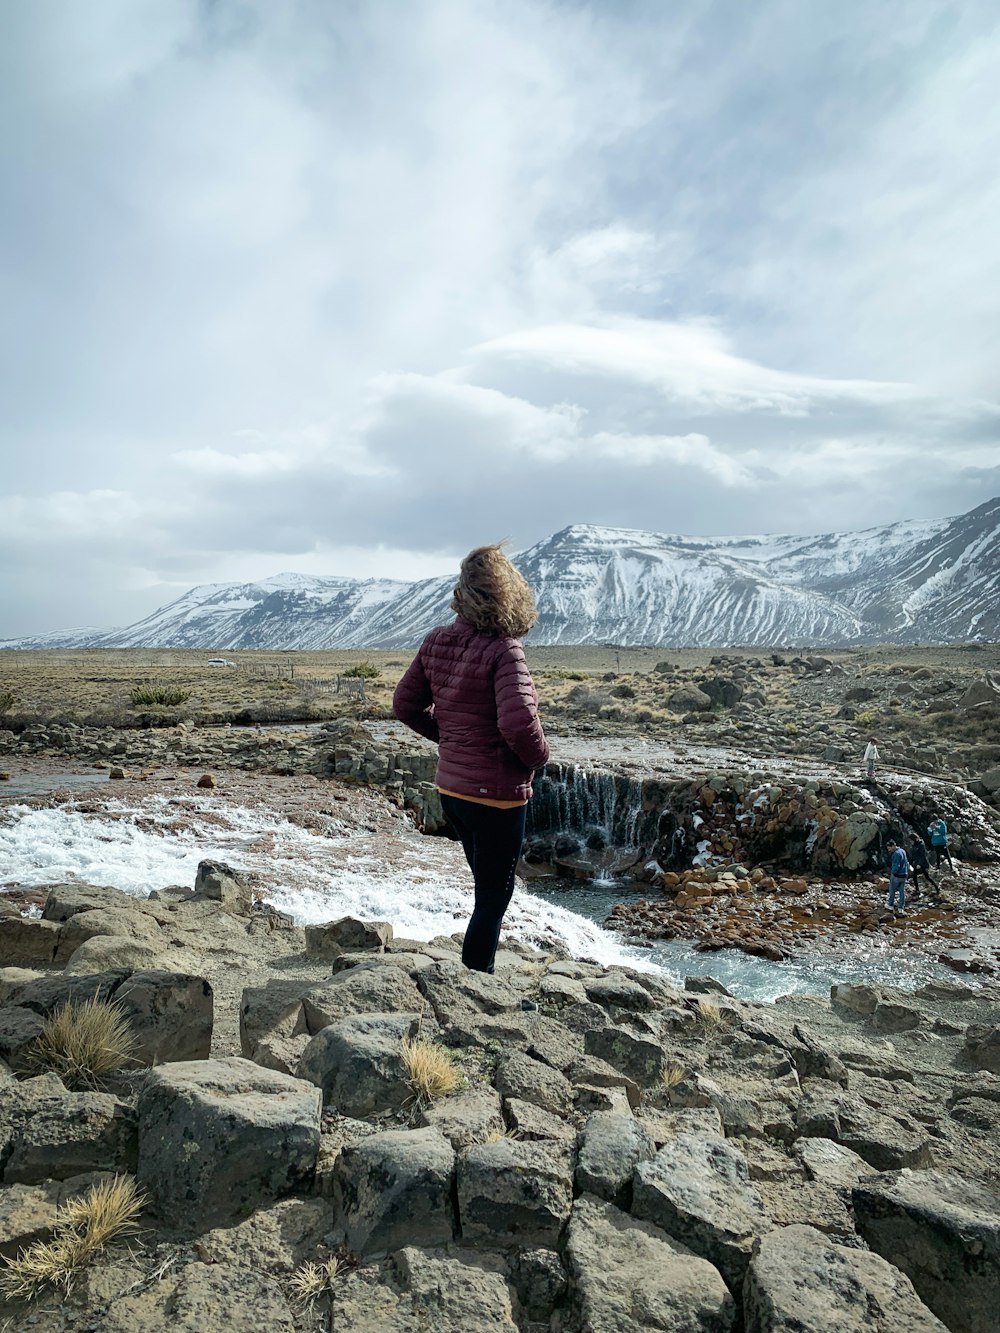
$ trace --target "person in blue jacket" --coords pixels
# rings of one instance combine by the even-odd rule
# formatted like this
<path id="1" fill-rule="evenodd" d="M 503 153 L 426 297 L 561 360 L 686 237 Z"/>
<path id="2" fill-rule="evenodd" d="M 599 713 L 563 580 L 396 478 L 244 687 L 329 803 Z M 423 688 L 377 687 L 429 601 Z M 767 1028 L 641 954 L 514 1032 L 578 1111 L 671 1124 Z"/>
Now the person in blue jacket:
<path id="1" fill-rule="evenodd" d="M 931 843 L 931 847 L 935 855 L 935 868 L 940 868 L 942 857 L 946 858 L 950 869 L 954 869 L 948 842 L 947 826 L 940 814 L 933 814 L 927 830 Z"/>
<path id="2" fill-rule="evenodd" d="M 906 885 L 909 872 L 909 865 L 905 850 L 897 845 L 894 840 L 890 840 L 886 845 L 886 849 L 890 857 L 890 878 L 889 891 L 886 903 L 887 908 L 901 914 L 905 912 L 906 904 Z M 898 909 L 895 904 L 897 895 L 899 900 Z"/>

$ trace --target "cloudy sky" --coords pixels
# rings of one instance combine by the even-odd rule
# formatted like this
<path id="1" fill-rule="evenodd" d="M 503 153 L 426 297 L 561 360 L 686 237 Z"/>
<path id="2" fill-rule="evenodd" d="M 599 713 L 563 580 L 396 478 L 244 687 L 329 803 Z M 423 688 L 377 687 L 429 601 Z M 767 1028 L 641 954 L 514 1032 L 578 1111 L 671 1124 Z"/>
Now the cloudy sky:
<path id="1" fill-rule="evenodd" d="M 88 0 L 8 0 L 0 17 L 0 571 L 0 637 L 133 620 L 197 582 L 263 577 L 280 571 L 413 577 L 447 572 L 470 544 L 506 537 L 522 548 L 574 521 L 697 534 L 819 531 L 961 512 L 1000 492 L 1000 10 L 994 0 L 842 0 L 592 0 Z"/>

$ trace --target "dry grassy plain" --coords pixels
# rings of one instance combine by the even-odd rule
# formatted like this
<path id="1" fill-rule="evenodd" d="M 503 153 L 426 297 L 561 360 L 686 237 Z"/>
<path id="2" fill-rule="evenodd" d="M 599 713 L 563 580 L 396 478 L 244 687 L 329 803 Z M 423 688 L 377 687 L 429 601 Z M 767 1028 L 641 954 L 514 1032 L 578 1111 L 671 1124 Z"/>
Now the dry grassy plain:
<path id="1" fill-rule="evenodd" d="M 6 718 L 10 726 L 53 719 L 119 726 L 141 722 L 191 719 L 197 722 L 323 720 L 339 716 L 388 716 L 393 687 L 412 656 L 409 650 L 283 652 L 234 650 L 222 654 L 239 668 L 208 667 L 211 650 L 103 650 L 0 651 L 0 695 L 7 691 L 15 698 Z M 563 730 L 581 726 L 619 733 L 670 734 L 681 721 L 665 704 L 671 691 L 706 674 L 726 674 L 741 660 L 761 663 L 751 672 L 768 704 L 781 713 L 786 705 L 800 716 L 806 699 L 789 671 L 772 667 L 770 650 L 724 649 L 725 667 L 710 666 L 718 651 L 580 646 L 532 647 L 526 650 L 546 720 Z M 859 679 L 884 682 L 886 689 L 919 671 L 958 686 L 988 671 L 1000 671 L 1000 644 L 977 647 L 890 647 L 819 651 L 844 669 L 844 687 Z M 375 665 L 381 674 L 366 683 L 367 703 L 331 690 L 336 676 L 365 661 Z M 132 690 L 146 684 L 188 691 L 188 699 L 177 708 L 134 707 Z M 926 717 L 902 704 L 878 722 L 940 734 L 942 720 Z M 667 662 L 670 672 L 656 669 Z"/>

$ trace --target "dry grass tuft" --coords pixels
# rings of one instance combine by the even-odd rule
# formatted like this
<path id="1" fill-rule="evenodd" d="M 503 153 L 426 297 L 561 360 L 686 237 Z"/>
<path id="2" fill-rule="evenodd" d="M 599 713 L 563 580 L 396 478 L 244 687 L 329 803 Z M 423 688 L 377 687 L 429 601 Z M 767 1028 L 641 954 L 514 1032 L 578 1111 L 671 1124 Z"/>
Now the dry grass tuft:
<path id="1" fill-rule="evenodd" d="M 706 1028 L 717 1029 L 723 1026 L 726 1020 L 726 1014 L 722 1007 L 713 1001 L 703 999 L 698 1002 L 699 1019 Z"/>
<path id="2" fill-rule="evenodd" d="M 34 1242 L 14 1259 L 4 1259 L 0 1275 L 0 1292 L 8 1299 L 31 1300 L 48 1288 L 57 1288 L 68 1294 L 76 1277 L 85 1265 L 112 1240 L 136 1232 L 138 1217 L 145 1202 L 131 1177 L 117 1176 L 94 1186 L 84 1194 L 71 1200 L 58 1211 L 52 1240 Z"/>
<path id="3" fill-rule="evenodd" d="M 517 1140 L 519 1131 L 509 1128 L 501 1129 L 497 1127 L 488 1131 L 480 1141 L 485 1144 L 500 1142 L 506 1140 Z"/>
<path id="4" fill-rule="evenodd" d="M 402 1055 L 409 1085 L 418 1104 L 427 1105 L 456 1091 L 461 1083 L 461 1076 L 454 1063 L 454 1058 L 448 1050 L 425 1037 L 419 1036 L 403 1040 Z"/>
<path id="5" fill-rule="evenodd" d="M 24 1062 L 30 1067 L 55 1071 L 69 1088 L 98 1087 L 105 1076 L 133 1062 L 136 1042 L 124 1010 L 119 1004 L 95 998 L 80 1002 L 69 1001 L 47 1019 L 42 1033 L 27 1051 Z"/>
<path id="6" fill-rule="evenodd" d="M 661 1073 L 661 1082 L 668 1089 L 675 1087 L 685 1079 L 687 1071 L 684 1065 L 676 1062 L 670 1062 L 663 1069 Z"/>
<path id="7" fill-rule="evenodd" d="M 301 1305 L 308 1305 L 331 1291 L 342 1266 L 336 1256 L 332 1256 L 323 1262 L 306 1262 L 293 1274 L 289 1281 L 293 1299 Z"/>

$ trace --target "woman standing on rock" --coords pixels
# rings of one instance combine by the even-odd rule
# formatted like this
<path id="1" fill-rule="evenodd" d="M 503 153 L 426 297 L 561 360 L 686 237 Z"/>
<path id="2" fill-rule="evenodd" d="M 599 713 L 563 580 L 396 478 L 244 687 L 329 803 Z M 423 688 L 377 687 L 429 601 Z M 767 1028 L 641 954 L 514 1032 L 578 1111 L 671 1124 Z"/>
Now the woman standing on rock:
<path id="1" fill-rule="evenodd" d="M 392 711 L 403 724 L 440 745 L 436 781 L 446 816 L 460 838 L 475 881 L 475 905 L 463 943 L 462 960 L 471 969 L 492 973 L 502 919 L 513 893 L 515 873 L 524 836 L 526 807 L 531 796 L 533 772 L 546 764 L 549 752 L 537 711 L 537 696 L 519 639 L 534 625 L 538 617 L 530 587 L 496 544 L 475 549 L 464 559 L 451 605 L 458 619 L 431 631 L 395 690 Z"/>

